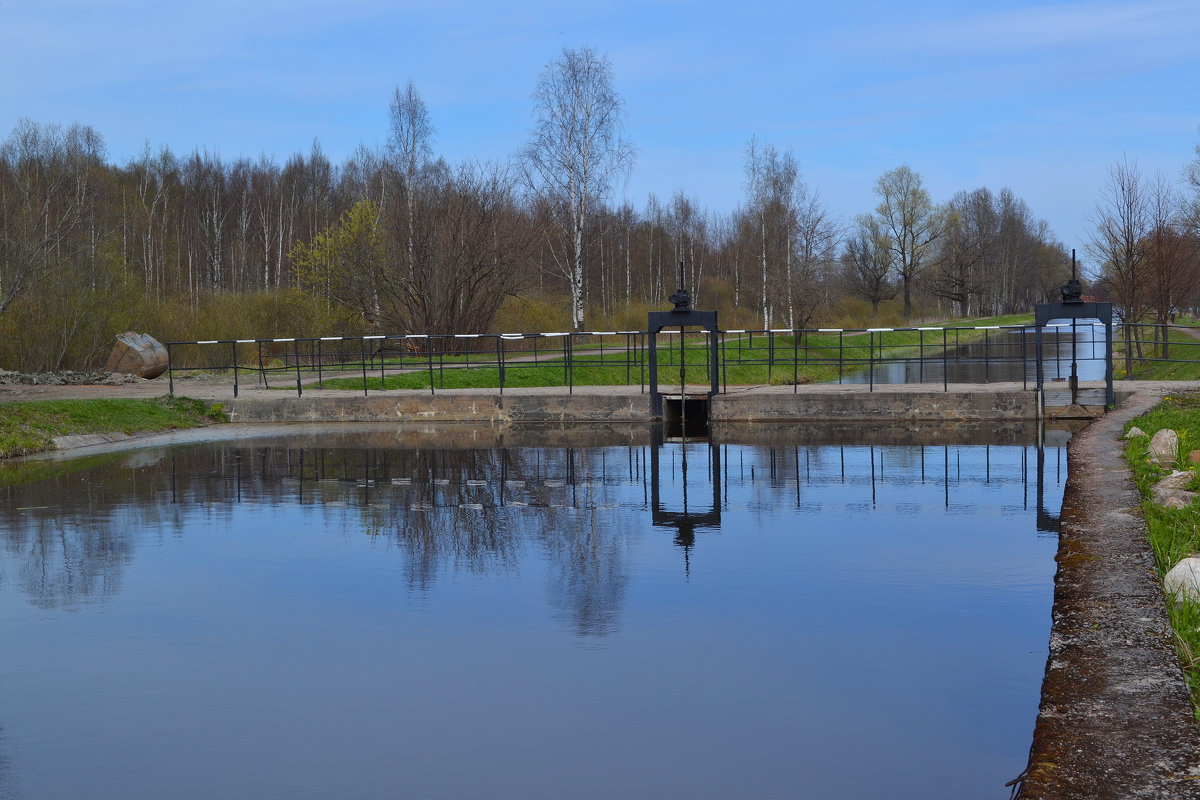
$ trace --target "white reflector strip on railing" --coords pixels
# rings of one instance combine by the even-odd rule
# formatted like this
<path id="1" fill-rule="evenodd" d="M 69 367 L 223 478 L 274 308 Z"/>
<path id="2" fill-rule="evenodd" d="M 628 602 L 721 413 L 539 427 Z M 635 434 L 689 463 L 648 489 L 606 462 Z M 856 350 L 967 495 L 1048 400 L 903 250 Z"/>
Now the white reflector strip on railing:
<path id="1" fill-rule="evenodd" d="M 918 327 L 917 330 L 920 331 L 941 331 L 946 329 L 939 327 Z"/>
<path id="2" fill-rule="evenodd" d="M 844 332 L 844 329 L 818 329 L 818 332 L 823 333 L 840 333 Z"/>
<path id="3" fill-rule="evenodd" d="M 277 338 L 272 340 L 274 342 L 292 342 L 296 341 L 295 338 Z"/>
<path id="4" fill-rule="evenodd" d="M 868 328 L 866 332 L 894 332 L 895 329 L 891 328 Z"/>
<path id="5" fill-rule="evenodd" d="M 564 337 L 570 334 L 563 332 L 551 332 L 549 333 L 543 333 L 539 335 L 546 337 Z"/>
<path id="6" fill-rule="evenodd" d="M 193 344 L 202 345 L 215 344 L 219 343 L 219 340 L 207 340 L 203 341 L 198 341 Z"/>
<path id="7" fill-rule="evenodd" d="M 425 334 L 409 334 L 404 336 L 404 338 L 409 339 L 425 339 L 430 338 Z"/>
<path id="8" fill-rule="evenodd" d="M 321 341 L 343 341 L 345 337 L 339 336 L 331 336 L 327 337 L 321 337 Z"/>
<path id="9" fill-rule="evenodd" d="M 612 336 L 616 335 L 616 331 L 595 331 L 583 335 L 608 336 Z"/>
<path id="10" fill-rule="evenodd" d="M 746 333 L 746 329 L 735 329 L 733 330 L 727 330 L 726 333 L 729 334 L 742 334 Z"/>
<path id="11" fill-rule="evenodd" d="M 512 340 L 520 340 L 524 338 L 524 334 L 501 334 L 500 337 L 501 339 Z"/>
<path id="12" fill-rule="evenodd" d="M 236 340 L 236 343 L 254 343 L 258 340 L 250 339 L 239 339 L 241 340 Z"/>
<path id="13" fill-rule="evenodd" d="M 975 329 L 978 330 L 999 330 L 1001 326 L 976 326 Z"/>
<path id="14" fill-rule="evenodd" d="M 454 334 L 454 338 L 479 338 L 479 334 Z"/>

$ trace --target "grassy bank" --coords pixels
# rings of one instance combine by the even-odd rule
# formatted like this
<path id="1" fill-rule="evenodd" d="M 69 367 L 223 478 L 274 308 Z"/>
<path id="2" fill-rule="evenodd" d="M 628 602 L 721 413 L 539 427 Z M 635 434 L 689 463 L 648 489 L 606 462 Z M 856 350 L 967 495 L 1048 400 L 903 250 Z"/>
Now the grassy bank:
<path id="1" fill-rule="evenodd" d="M 721 382 L 733 385 L 812 383 L 838 380 L 840 365 L 845 375 L 866 367 L 872 360 L 913 358 L 919 354 L 936 358 L 943 345 L 950 348 L 983 341 L 991 332 L 973 327 L 1030 324 L 1031 315 L 1011 315 L 1002 317 L 946 323 L 960 329 L 947 332 L 898 329 L 836 333 L 812 331 L 793 336 L 788 333 L 726 334 L 722 341 Z M 500 385 L 495 353 L 489 351 L 470 356 L 436 356 L 431 363 L 426 357 L 387 358 L 382 381 L 377 368 L 367 376 L 367 389 L 429 389 L 431 376 L 436 389 L 494 388 Z M 584 337 L 573 348 L 572 379 L 575 385 L 639 385 L 648 378 L 648 366 L 636 362 L 645 356 L 637 347 L 628 353 L 632 363 L 626 366 L 625 339 L 607 343 L 607 350 Z M 550 387 L 568 384 L 561 349 L 543 349 L 534 364 L 527 343 L 520 349 L 506 349 L 505 387 Z M 706 343 L 700 335 L 688 337 L 684 357 L 688 384 L 708 384 Z M 680 350 L 677 338 L 671 346 L 665 330 L 658 343 L 659 384 L 678 382 Z M 362 390 L 362 377 L 327 378 L 321 385 L 333 389 Z M 466 362 L 491 360 L 492 366 L 475 366 Z M 602 357 L 613 363 L 598 363 Z"/>
<path id="2" fill-rule="evenodd" d="M 221 408 L 196 400 L 179 397 L 162 397 L 154 399 L 112 399 L 11 402 L 0 405 L 0 459 L 42 452 L 53 448 L 53 438 L 58 436 L 97 433 L 135 433 L 197 427 L 225 420 Z"/>
<path id="3" fill-rule="evenodd" d="M 1172 471 L 1152 464 L 1147 457 L 1149 438 L 1161 429 L 1170 428 L 1179 435 L 1181 452 L 1186 463 L 1186 454 L 1200 448 L 1200 394 L 1182 394 L 1167 397 L 1156 409 L 1128 424 L 1126 430 L 1135 425 L 1147 433 L 1148 437 L 1131 440 L 1127 447 L 1126 456 L 1143 497 L 1149 498 L 1152 485 Z M 1183 558 L 1200 553 L 1200 503 L 1194 503 L 1182 509 L 1175 510 L 1163 508 L 1145 499 L 1143 508 L 1160 578 Z M 1200 720 L 1200 604 L 1188 601 L 1167 602 L 1177 646 L 1192 694 L 1193 705 Z M 1193 476 L 1192 487 L 1200 486 L 1200 480 Z"/>
<path id="4" fill-rule="evenodd" d="M 1161 343 L 1142 342 L 1139 350 L 1136 344 L 1132 365 L 1132 376 L 1126 372 L 1125 343 L 1119 332 L 1114 335 L 1114 374 L 1117 379 L 1162 380 L 1195 380 L 1200 377 L 1200 346 L 1200 340 L 1177 328 L 1170 328 L 1166 356 L 1173 360 L 1165 360 Z M 1142 336 L 1148 335 L 1143 328 Z"/>

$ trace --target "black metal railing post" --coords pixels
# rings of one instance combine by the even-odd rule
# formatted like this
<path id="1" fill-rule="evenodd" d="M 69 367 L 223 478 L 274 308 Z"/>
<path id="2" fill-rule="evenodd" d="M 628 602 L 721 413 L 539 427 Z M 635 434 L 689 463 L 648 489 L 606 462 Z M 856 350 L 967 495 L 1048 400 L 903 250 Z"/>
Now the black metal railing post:
<path id="1" fill-rule="evenodd" d="M 944 327 L 942 328 L 943 338 L 942 358 L 943 372 L 944 392 L 948 392 L 948 344 L 947 331 Z"/>
<path id="2" fill-rule="evenodd" d="M 873 393 L 874 379 L 874 342 L 875 332 L 870 330 L 869 335 L 869 391 Z"/>
<path id="3" fill-rule="evenodd" d="M 919 383 L 924 383 L 924 343 L 923 338 L 924 330 L 919 328 Z"/>
<path id="4" fill-rule="evenodd" d="M 989 331 L 985 329 L 984 332 L 984 339 L 985 351 L 984 355 L 985 367 L 985 383 L 990 383 L 990 358 L 989 335 Z"/>
<path id="5" fill-rule="evenodd" d="M 438 365 L 439 388 L 444 389 L 444 366 L 446 351 L 446 340 L 445 335 L 438 335 L 437 339 L 439 344 L 438 350 L 439 354 Z"/>
<path id="6" fill-rule="evenodd" d="M 318 388 L 323 390 L 323 338 L 318 338 L 316 342 L 316 356 L 318 376 Z"/>
<path id="7" fill-rule="evenodd" d="M 262 349 L 262 341 L 258 339 L 257 344 L 259 372 L 260 381 L 265 388 L 269 388 L 269 384 L 267 380 L 266 374 L 263 362 Z"/>
<path id="8" fill-rule="evenodd" d="M 793 344 L 793 394 L 797 393 L 798 375 L 798 350 L 797 331 L 794 326 L 792 330 Z"/>
<path id="9" fill-rule="evenodd" d="M 433 354 L 433 341 L 428 334 L 425 337 L 427 353 L 429 377 L 431 396 L 436 395 L 434 375 Z"/>
<path id="10" fill-rule="evenodd" d="M 768 385 L 771 384 L 774 356 L 774 330 L 768 330 Z"/>
<path id="11" fill-rule="evenodd" d="M 367 387 L 367 359 L 365 347 L 365 338 L 361 336 L 359 337 L 360 345 L 360 356 L 364 396 L 368 394 Z"/>
<path id="12" fill-rule="evenodd" d="M 296 377 L 296 384 L 298 397 L 302 397 L 302 387 L 300 363 L 299 346 L 299 341 L 293 338 L 293 356 L 295 361 Z"/>
<path id="13" fill-rule="evenodd" d="M 499 382 L 499 392 L 502 396 L 504 390 L 505 376 L 503 345 L 503 338 L 497 334 L 496 341 L 496 348 L 498 364 Z"/>
<path id="14" fill-rule="evenodd" d="M 1021 328 L 1021 366 L 1023 381 L 1023 390 L 1027 390 L 1027 381 L 1028 377 L 1027 372 L 1027 336 L 1026 329 Z"/>
<path id="15" fill-rule="evenodd" d="M 840 386 L 843 382 L 844 364 L 844 330 L 840 329 L 838 333 L 838 382 Z"/>

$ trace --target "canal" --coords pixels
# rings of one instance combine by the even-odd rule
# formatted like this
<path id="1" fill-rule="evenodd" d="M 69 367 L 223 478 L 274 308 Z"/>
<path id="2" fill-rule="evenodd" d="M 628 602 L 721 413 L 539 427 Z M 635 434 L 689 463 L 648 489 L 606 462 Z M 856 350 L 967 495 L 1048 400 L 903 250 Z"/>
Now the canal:
<path id="1" fill-rule="evenodd" d="M 408 435 L 391 428 L 145 449 L 59 463 L 40 479 L 0 489 L 0 797 L 523 798 L 699 797 L 1002 798 L 1027 761 L 1047 653 L 1058 511 L 1066 478 L 1065 433 L 1021 429 L 963 435 L 815 433 L 783 427 L 721 442 L 658 442 L 645 432 Z"/>

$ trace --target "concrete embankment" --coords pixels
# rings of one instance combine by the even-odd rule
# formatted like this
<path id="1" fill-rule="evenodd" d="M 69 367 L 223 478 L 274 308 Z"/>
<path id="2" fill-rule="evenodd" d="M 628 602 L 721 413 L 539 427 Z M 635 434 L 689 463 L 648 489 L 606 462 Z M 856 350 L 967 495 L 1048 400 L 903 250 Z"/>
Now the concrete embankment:
<path id="1" fill-rule="evenodd" d="M 585 387 L 573 392 L 552 388 L 530 389 L 441 391 L 436 394 L 405 392 L 362 394 L 309 390 L 301 397 L 278 391 L 243 391 L 238 398 L 227 397 L 224 407 L 233 422 L 435 422 L 467 422 L 490 424 L 556 422 L 651 422 L 649 393 L 634 387 Z M 866 386 L 763 387 L 735 388 L 713 399 L 709 415 L 713 423 L 742 422 L 829 422 L 880 421 L 933 423 L 966 421 L 995 422 L 1038 419 L 1036 394 L 1020 384 L 985 384 L 956 387 L 949 392 L 921 386 L 881 386 L 870 392 Z"/>
<path id="2" fill-rule="evenodd" d="M 1161 400 L 1161 389 L 1139 393 L 1071 439 L 1068 449 L 1069 476 L 1062 509 L 1050 648 L 1030 761 L 1020 797 L 1046 800 L 1161 798 L 1200 798 L 1200 736 L 1176 652 L 1137 490 L 1123 459 L 1122 429 L 1125 422 L 1153 408 Z"/>

